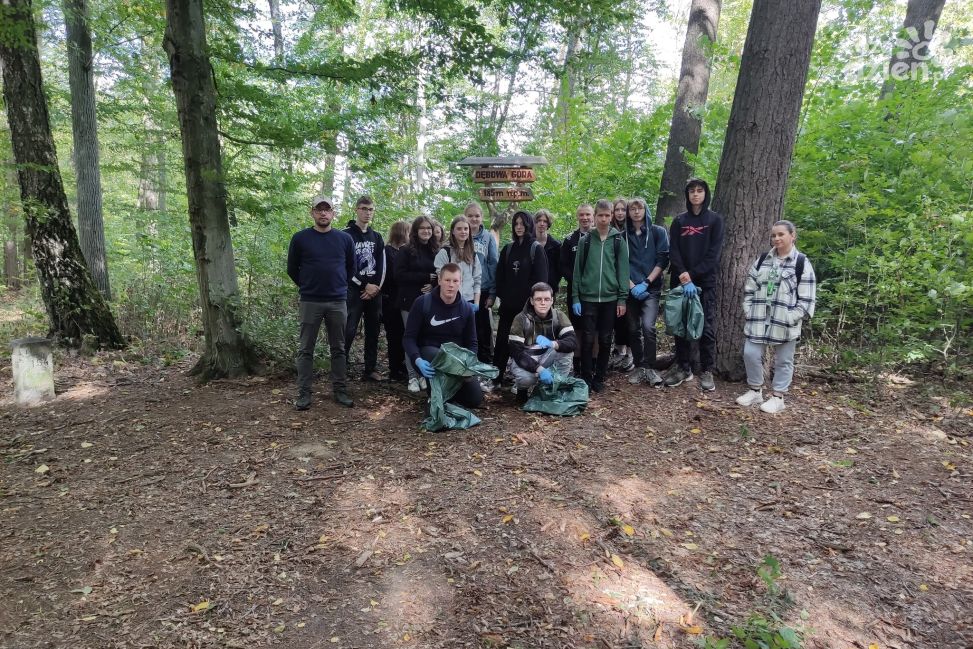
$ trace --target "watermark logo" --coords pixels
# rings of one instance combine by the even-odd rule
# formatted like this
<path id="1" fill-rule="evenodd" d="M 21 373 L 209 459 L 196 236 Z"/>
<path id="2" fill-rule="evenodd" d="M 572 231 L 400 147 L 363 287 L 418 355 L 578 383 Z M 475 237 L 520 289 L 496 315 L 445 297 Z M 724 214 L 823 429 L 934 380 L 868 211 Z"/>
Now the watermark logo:
<path id="1" fill-rule="evenodd" d="M 863 39 L 859 41 L 850 60 L 845 67 L 845 78 L 861 81 L 884 82 L 889 80 L 898 81 L 925 81 L 931 79 L 935 69 L 931 62 L 933 57 L 930 48 L 930 44 L 936 29 L 936 21 L 926 20 L 920 28 L 910 27 L 905 30 L 903 35 L 898 37 L 894 45 L 892 62 L 889 62 L 887 52 L 881 44 L 867 42 Z"/>

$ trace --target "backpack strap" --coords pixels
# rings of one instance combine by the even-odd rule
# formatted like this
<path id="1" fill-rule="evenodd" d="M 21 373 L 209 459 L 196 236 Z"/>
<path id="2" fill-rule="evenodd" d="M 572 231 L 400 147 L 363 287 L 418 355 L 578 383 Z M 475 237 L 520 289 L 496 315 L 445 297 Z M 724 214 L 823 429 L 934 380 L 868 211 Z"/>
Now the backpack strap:
<path id="1" fill-rule="evenodd" d="M 803 275 L 806 257 L 803 253 L 799 253 L 796 260 L 795 265 L 795 276 L 799 284 Z"/>
<path id="2" fill-rule="evenodd" d="M 757 261 L 756 268 L 756 269 L 759 273 L 759 270 L 763 264 L 765 260 L 768 255 L 768 252 L 763 252 L 759 257 Z"/>

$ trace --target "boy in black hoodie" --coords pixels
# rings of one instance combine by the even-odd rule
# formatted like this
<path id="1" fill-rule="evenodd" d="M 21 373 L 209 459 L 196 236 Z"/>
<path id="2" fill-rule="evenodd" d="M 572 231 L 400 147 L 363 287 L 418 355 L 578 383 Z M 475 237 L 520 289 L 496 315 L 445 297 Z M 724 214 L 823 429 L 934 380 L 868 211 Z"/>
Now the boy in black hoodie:
<path id="1" fill-rule="evenodd" d="M 355 203 L 356 218 L 343 230 L 353 239 L 356 259 L 356 272 L 350 279 L 347 298 L 347 317 L 345 333 L 345 352 L 350 356 L 352 344 L 356 336 L 359 324 L 364 317 L 365 332 L 363 381 L 380 381 L 381 377 L 376 368 L 381 309 L 381 288 L 385 278 L 385 250 L 383 237 L 370 226 L 374 212 L 374 202 L 368 195 L 363 195 Z"/>
<path id="2" fill-rule="evenodd" d="M 694 177 L 687 183 L 685 191 L 687 211 L 676 216 L 670 227 L 670 251 L 671 287 L 682 286 L 685 294 L 690 295 L 699 292 L 704 313 L 704 328 L 699 342 L 700 378 L 700 389 L 707 391 L 716 390 L 712 372 L 715 365 L 717 340 L 715 327 L 716 297 L 718 282 L 718 272 L 724 237 L 723 217 L 709 209 L 711 196 L 708 184 L 703 180 Z M 674 387 L 693 379 L 692 364 L 692 341 L 676 336 L 676 363 L 664 377 L 665 386 Z"/>

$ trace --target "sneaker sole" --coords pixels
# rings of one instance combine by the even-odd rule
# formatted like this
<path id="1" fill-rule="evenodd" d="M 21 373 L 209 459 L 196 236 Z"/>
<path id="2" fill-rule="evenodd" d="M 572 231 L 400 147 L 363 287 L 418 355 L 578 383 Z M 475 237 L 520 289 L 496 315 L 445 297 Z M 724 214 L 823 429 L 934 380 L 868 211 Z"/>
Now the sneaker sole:
<path id="1" fill-rule="evenodd" d="M 701 391 L 708 392 L 715 391 L 716 387 L 715 385 L 711 386 L 706 386 L 700 385 L 700 387 Z"/>
<path id="2" fill-rule="evenodd" d="M 679 386 L 685 383 L 693 380 L 694 376 L 690 376 L 683 379 L 676 383 L 672 383 L 662 382 L 665 386 L 674 388 Z"/>

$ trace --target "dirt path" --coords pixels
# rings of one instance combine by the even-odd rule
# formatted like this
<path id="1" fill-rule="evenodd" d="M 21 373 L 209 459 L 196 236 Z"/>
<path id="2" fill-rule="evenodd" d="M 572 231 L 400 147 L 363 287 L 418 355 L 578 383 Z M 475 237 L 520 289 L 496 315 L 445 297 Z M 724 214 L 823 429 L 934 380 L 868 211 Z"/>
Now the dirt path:
<path id="1" fill-rule="evenodd" d="M 117 357 L 101 356 L 93 361 L 69 359 L 59 369 L 58 400 L 30 411 L 11 407 L 9 384 L 0 407 L 0 510 L 0 647 L 31 647 L 681 647 L 726 635 L 756 612 L 802 630 L 807 647 L 968 647 L 973 640 L 972 410 L 929 397 L 918 384 L 815 384 L 797 385 L 783 415 L 770 417 L 732 403 L 739 386 L 722 384 L 704 399 L 693 384 L 668 391 L 634 388 L 616 376 L 581 418 L 561 419 L 521 414 L 507 397 L 491 396 L 480 427 L 437 435 L 419 431 L 420 402 L 386 386 L 353 386 L 359 407 L 343 410 L 325 399 L 303 414 L 290 409 L 291 382 L 262 378 L 197 387 L 177 370 L 136 367 Z M 767 554 L 780 564 L 780 577 L 761 579 L 757 572 Z"/>

